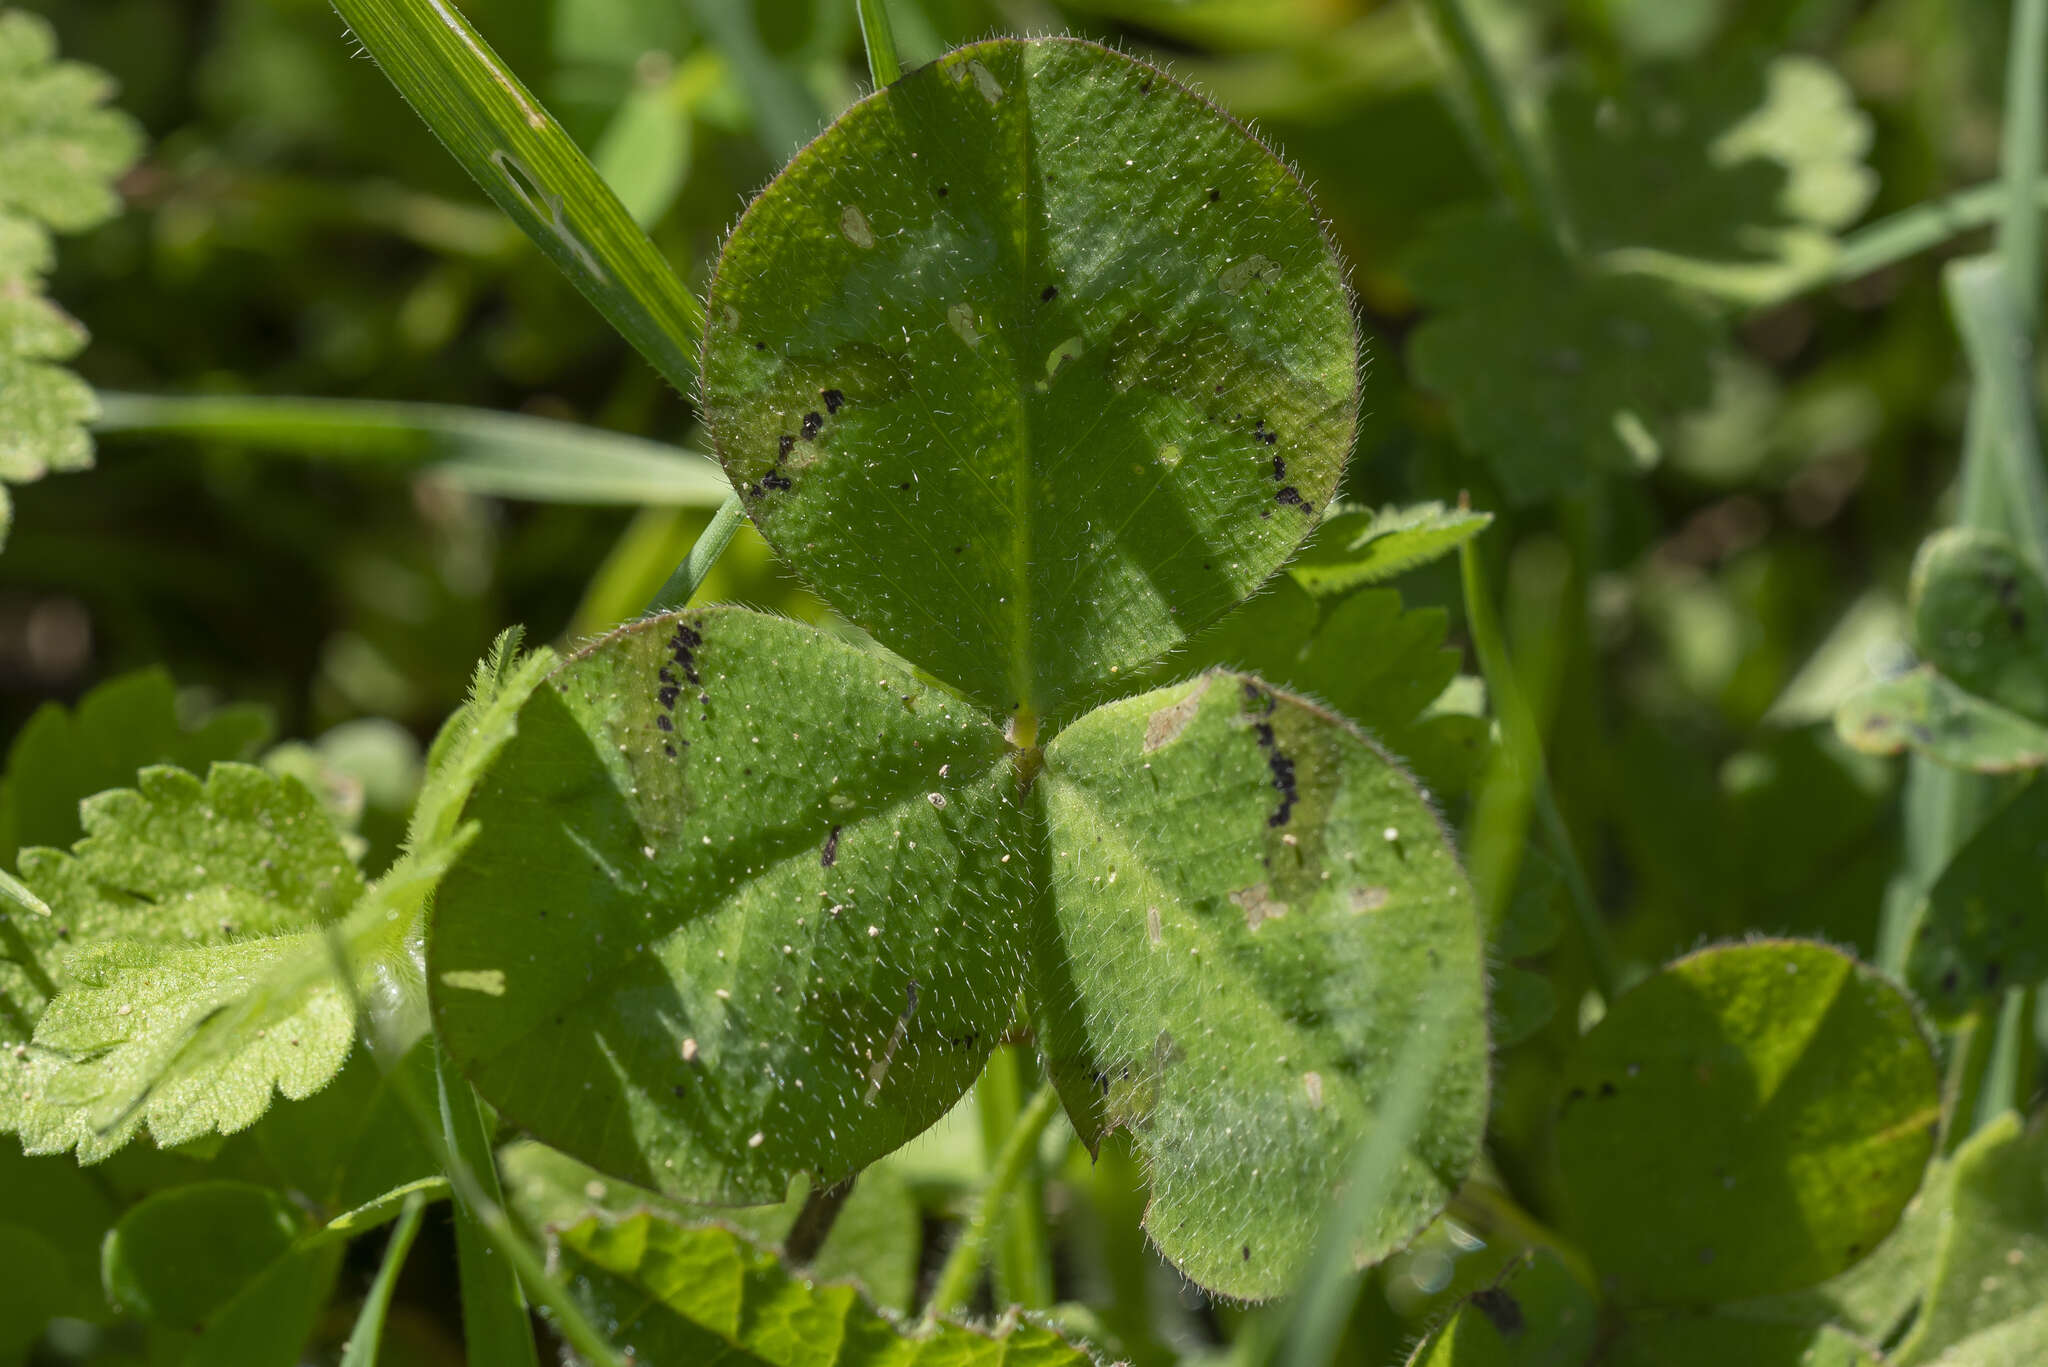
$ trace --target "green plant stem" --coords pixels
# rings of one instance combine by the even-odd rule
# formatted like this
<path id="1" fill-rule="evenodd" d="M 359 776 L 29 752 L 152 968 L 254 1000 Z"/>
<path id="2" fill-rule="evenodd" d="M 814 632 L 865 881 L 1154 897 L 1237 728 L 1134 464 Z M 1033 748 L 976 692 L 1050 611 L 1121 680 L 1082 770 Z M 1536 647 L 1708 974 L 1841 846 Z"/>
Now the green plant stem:
<path id="1" fill-rule="evenodd" d="M 1047 1233 L 1044 1216 L 1044 1181 L 1035 1149 L 1025 1155 L 1023 1167 L 1003 1208 L 994 1214 L 995 1226 L 993 1257 L 999 1299 L 1035 1310 L 1053 1304 Z M 992 1172 L 999 1164 L 1008 1138 L 1017 1125 L 1025 1103 L 1027 1056 L 1018 1046 L 1007 1045 L 995 1051 L 977 1084 L 976 1099 L 986 1160 Z"/>
<path id="2" fill-rule="evenodd" d="M 433 1045 L 440 1120 L 447 1150 L 470 1174 L 471 1182 L 454 1190 L 460 1298 L 466 1350 L 470 1360 L 516 1367 L 538 1367 L 529 1312 L 517 1269 L 484 1227 L 483 1208 L 503 1209 L 489 1130 L 480 1101 L 472 1087 L 456 1072 L 437 1042 Z"/>
<path id="3" fill-rule="evenodd" d="M 984 1252 L 994 1223 L 1000 1218 L 1007 1200 L 1034 1161 L 1040 1136 L 1060 1107 L 1057 1092 L 1048 1081 L 1036 1091 L 1005 1138 L 982 1192 L 979 1207 L 949 1252 L 936 1281 L 924 1315 L 927 1324 L 966 1303 L 982 1270 Z"/>
<path id="4" fill-rule="evenodd" d="M 2018 988 L 2007 991 L 2000 1005 L 1996 1024 L 1983 1065 L 1983 1075 L 1974 1110 L 1974 1128 L 1979 1130 L 2009 1110 L 2024 1112 L 2032 1089 L 2032 1079 L 2038 1062 L 2037 1047 L 2032 1028 L 2036 1003 L 2036 988 Z"/>
<path id="5" fill-rule="evenodd" d="M 2043 165 L 2044 52 L 2048 52 L 2048 0 L 2016 0 L 2008 52 L 2005 117 L 2001 150 L 2001 177 L 2005 194 L 1999 234 L 1999 252 L 2005 267 L 2016 331 L 2029 348 L 2040 317 L 2041 265 L 2040 190 Z"/>
<path id="6" fill-rule="evenodd" d="M 1519 118 L 1504 80 L 1467 12 L 1464 0 L 1426 0 L 1422 7 L 1460 82 L 1467 119 L 1480 159 L 1490 166 L 1501 189 L 1536 230 L 1547 234 L 1568 257 L 1577 255 L 1577 237 L 1538 144 Z"/>
<path id="7" fill-rule="evenodd" d="M 880 89 L 895 82 L 902 74 L 886 0 L 855 0 L 874 88 Z"/>
<path id="8" fill-rule="evenodd" d="M 852 1193 L 858 1174 L 828 1187 L 813 1186 L 783 1242 L 784 1259 L 793 1267 L 803 1267 L 814 1261 Z"/>
<path id="9" fill-rule="evenodd" d="M 1533 807 L 1563 871 L 1575 918 L 1597 989 L 1608 1002 L 1619 992 L 1622 981 L 1619 960 L 1549 783 L 1537 721 L 1519 685 L 1488 591 L 1476 541 L 1468 541 L 1460 548 L 1462 581 L 1471 638 L 1502 734 L 1502 747 L 1520 782 L 1528 786 Z M 1507 886 L 1482 887 L 1481 894 L 1492 912 L 1505 903 Z M 1508 880 L 1497 876 L 1490 881 L 1501 884 Z"/>
<path id="10" fill-rule="evenodd" d="M 635 1367 L 596 1327 L 568 1290 L 550 1273 L 543 1259 L 528 1245 L 499 1200 L 494 1199 L 457 1148 L 450 1145 L 436 1106 L 423 1096 L 399 1060 L 399 1054 L 382 1019 L 372 1011 L 358 991 L 338 929 L 330 925 L 327 936 L 336 979 L 351 1004 L 363 1042 L 423 1142 L 436 1159 L 457 1200 L 466 1203 L 492 1247 L 514 1267 L 526 1292 L 550 1313 L 554 1327 L 565 1343 L 594 1367 Z M 472 1106 L 480 1106 L 472 1087 L 456 1078 Z M 444 1062 L 435 1044 L 437 1073 Z M 490 1167 L 495 1186 L 495 1163 Z"/>
<path id="11" fill-rule="evenodd" d="M 650 615 L 679 609 L 687 605 L 712 567 L 730 543 L 744 516 L 741 496 L 735 491 L 721 505 L 686 557 L 657 592 L 647 608 Z"/>
<path id="12" fill-rule="evenodd" d="M 373 1367 L 377 1360 L 382 1332 L 399 1275 L 420 1227 L 426 1203 L 425 1194 L 416 1192 L 406 1198 L 399 1218 L 388 1240 L 381 1265 L 356 1319 L 342 1357 L 340 1367 Z"/>

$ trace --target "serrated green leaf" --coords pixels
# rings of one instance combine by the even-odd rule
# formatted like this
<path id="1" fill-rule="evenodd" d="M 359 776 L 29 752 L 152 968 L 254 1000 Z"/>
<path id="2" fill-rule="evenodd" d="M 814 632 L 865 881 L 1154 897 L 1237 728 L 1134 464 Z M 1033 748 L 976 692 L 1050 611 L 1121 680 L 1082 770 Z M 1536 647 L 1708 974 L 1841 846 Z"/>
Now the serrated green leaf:
<path id="1" fill-rule="evenodd" d="M 1915 561 L 1910 595 L 1914 641 L 1921 657 L 1962 689 L 2028 720 L 2048 727 L 2048 581 L 1999 533 L 1954 527 L 1937 533 L 1922 544 Z"/>
<path id="2" fill-rule="evenodd" d="M 1892 755 L 1910 749 L 1951 767 L 1983 773 L 2004 773 L 2048 766 L 2048 728 L 1965 690 L 1928 664 L 1896 677 L 1865 685 L 1842 703 L 1835 716 L 1836 732 L 1850 745 L 1871 754 Z"/>
<path id="3" fill-rule="evenodd" d="M 112 94 L 112 81 L 90 67 L 57 60 L 53 29 L 41 16 L 0 9 L 0 478 L 20 484 L 49 472 L 79 469 L 91 464 L 92 448 L 85 426 L 98 411 L 88 385 L 54 363 L 68 359 L 85 345 L 85 330 L 42 296 L 44 278 L 52 266 L 50 234 L 79 232 L 110 218 L 121 206 L 114 184 L 141 153 L 141 130 L 122 113 L 103 107 Z M 0 542 L 11 519 L 6 491 L 0 487 Z"/>
<path id="4" fill-rule="evenodd" d="M 2037 778 L 1986 820 L 1940 874 L 1919 917 L 1907 960 L 1907 981 L 1938 1019 L 1952 1021 L 1972 1007 L 1998 998 L 2007 988 L 2033 985 L 2048 977 L 2048 782 Z"/>
<path id="5" fill-rule="evenodd" d="M 1333 596 L 1392 578 L 1450 553 L 1491 524 L 1492 514 L 1427 502 L 1404 507 L 1393 505 L 1377 510 L 1350 508 L 1333 510 L 1288 567 L 1291 577 L 1319 597 Z"/>
<path id="6" fill-rule="evenodd" d="M 1711 355 L 1721 339 L 1715 322 L 1660 281 L 1577 265 L 1504 209 L 1458 214 L 1438 223 L 1410 263 L 1417 296 L 1433 311 L 1410 339 L 1410 362 L 1419 383 L 1444 397 L 1452 425 L 1464 443 L 1487 461 L 1508 498 L 1521 505 L 1581 492 L 1600 473 L 1637 473 L 1658 463 L 1669 422 L 1712 398 Z"/>
<path id="7" fill-rule="evenodd" d="M 1856 1262 L 1886 1235 L 1920 1182 L 1933 1146 L 1940 1094 L 1934 1060 L 1903 995 L 1877 974 L 1828 946 L 1802 941 L 1760 941 L 1705 950 L 1675 962 L 1616 999 L 1601 1022 L 1583 1038 L 1567 1066 L 1556 1140 L 1574 1230 L 1614 1296 L 1624 1303 L 1688 1306 L 1787 1291 L 1819 1282 Z"/>
<path id="8" fill-rule="evenodd" d="M 1948 1367 L 2016 1367 L 2037 1360 L 2048 1344 L 2048 1254 L 2048 1130 L 2038 1116 L 2026 1126 L 2009 1111 L 1972 1135 L 1954 1155 L 1953 1194 L 1941 1232 L 1934 1277 L 1911 1332 L 1893 1356 L 1898 1367 L 1938 1361 Z"/>
<path id="9" fill-rule="evenodd" d="M 156 1194 L 127 1212 L 109 1234 L 103 1254 L 103 1272 L 108 1298 L 153 1326 L 171 1332 L 187 1363 L 288 1364 L 295 1363 L 338 1272 L 343 1241 L 309 1231 L 303 1216 L 283 1197 L 270 1189 L 237 1182 L 201 1182 Z"/>
<path id="10" fill-rule="evenodd" d="M 464 169 L 617 330 L 680 392 L 690 392 L 695 378 L 692 351 L 702 332 L 702 308 L 567 134 L 457 10 L 443 0 L 336 0 L 335 8 L 393 84 Z"/>
<path id="11" fill-rule="evenodd" d="M 612 1175 L 696 1200 L 741 1203 L 779 1201 L 796 1171 L 835 1181 L 901 1144 L 945 1113 L 971 1083 L 1008 1020 L 1022 974 L 1023 820 L 1003 739 L 985 716 L 916 678 L 906 666 L 789 622 L 735 608 L 654 617 L 619 630 L 568 662 L 518 712 L 516 734 L 465 810 L 483 833 L 438 895 L 428 966 L 435 1018 L 452 1057 L 510 1121 Z"/>
<path id="12" fill-rule="evenodd" d="M 1310 1254 L 1335 1187 L 1384 1100 L 1403 1038 L 1423 1030 L 1449 1035 L 1418 1137 L 1400 1157 L 1385 1204 L 1350 1239 L 1361 1265 L 1401 1248 L 1441 1207 L 1475 1157 L 1485 1111 L 1486 1063 L 1480 936 L 1472 895 L 1435 815 L 1402 771 L 1343 721 L 1244 675 L 1217 674 L 1098 709 L 1054 739 L 1033 790 L 1048 822 L 1033 975 L 1039 1044 L 1078 1133 L 1091 1145 L 1125 1127 L 1152 1180 L 1145 1227 L 1165 1255 L 1199 1284 L 1235 1297 L 1266 1298 L 1288 1289 Z"/>
<path id="13" fill-rule="evenodd" d="M 1599 1308 L 1593 1294 L 1554 1254 L 1538 1249 L 1502 1281 L 1476 1291 L 1407 1359 L 1408 1367 L 1584 1367 L 1594 1346 L 1599 1325 Z"/>
<path id="14" fill-rule="evenodd" d="M 214 760 L 248 760 L 272 732 L 268 711 L 257 706 L 239 705 L 216 709 L 195 722 L 180 716 L 173 681 L 161 668 L 150 668 L 97 685 L 70 710 L 51 702 L 40 707 L 16 733 L 8 748 L 4 781 L 0 781 L 0 865 L 13 866 L 18 850 L 30 846 L 67 847 L 81 835 L 80 803 L 89 796 L 132 783 L 139 770 L 159 764 L 202 773 Z"/>
<path id="15" fill-rule="evenodd" d="M 1051 1330 L 1027 1321 L 988 1331 L 941 1323 L 919 1337 L 872 1308 L 851 1285 L 814 1284 L 790 1275 L 775 1257 L 732 1230 L 702 1225 L 683 1227 L 650 1212 L 615 1221 L 593 1218 L 556 1235 L 555 1247 L 574 1290 L 612 1340 L 638 1361 L 679 1363 L 731 1359 L 771 1367 L 1086 1367 L 1095 1360 Z"/>
<path id="16" fill-rule="evenodd" d="M 1741 60 L 1673 66 L 1637 73 L 1620 90 L 1588 76 L 1560 83 L 1548 104 L 1548 124 L 1560 179 L 1583 243 L 1594 252 L 1653 252 L 1686 264 L 1751 265 L 1746 276 L 1760 299 L 1800 278 L 1833 251 L 1827 234 L 1854 221 L 1874 197 L 1878 178 L 1864 163 L 1874 131 L 1846 82 L 1823 62 L 1802 54 L 1782 54 L 1765 61 Z"/>
<path id="17" fill-rule="evenodd" d="M 997 711 L 1065 718 L 1247 595 L 1295 549 L 1333 493 L 1355 428 L 1357 346 L 1339 269 L 1299 182 L 1244 130 L 1156 69 L 1083 41 L 1003 39 L 960 49 L 856 105 L 774 181 L 733 232 L 712 289 L 704 369 L 705 411 L 727 471 L 766 537 L 834 606 L 888 644 Z"/>
<path id="18" fill-rule="evenodd" d="M 576 1225 L 594 1214 L 618 1219 L 646 1209 L 682 1226 L 713 1222 L 731 1227 L 767 1247 L 782 1244 L 804 1205 L 800 1195 L 777 1205 L 736 1208 L 686 1207 L 648 1189 L 621 1182 L 544 1145 L 520 1140 L 501 1149 L 498 1156 L 510 1207 L 537 1236 Z M 912 1310 L 923 1239 L 919 1208 L 902 1176 L 888 1160 L 864 1168 L 804 1275 L 822 1281 L 854 1281 L 877 1305 L 900 1313 Z"/>

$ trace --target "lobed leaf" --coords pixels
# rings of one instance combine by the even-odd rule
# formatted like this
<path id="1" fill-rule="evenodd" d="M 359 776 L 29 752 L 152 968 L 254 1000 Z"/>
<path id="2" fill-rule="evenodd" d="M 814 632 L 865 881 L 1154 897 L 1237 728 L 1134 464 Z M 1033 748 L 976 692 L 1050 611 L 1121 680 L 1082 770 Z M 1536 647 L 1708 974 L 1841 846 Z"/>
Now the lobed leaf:
<path id="1" fill-rule="evenodd" d="M 9 742 L 4 780 L 0 780 L 0 865 L 13 866 L 17 852 L 26 846 L 66 847 L 81 836 L 80 804 L 91 795 L 132 783 L 140 770 L 165 764 L 201 773 L 215 760 L 249 760 L 272 732 L 268 711 L 252 704 L 218 708 L 195 720 L 180 715 L 175 685 L 166 671 L 153 667 L 97 684 L 71 710 L 53 702 L 39 706 Z"/>
<path id="2" fill-rule="evenodd" d="M 1856 1262 L 1883 1239 L 1920 1182 L 1933 1145 L 1940 1098 L 1935 1062 L 1903 994 L 1874 972 L 1827 946 L 1802 941 L 1763 941 L 1708 949 L 1677 961 L 1618 998 L 1570 1059 L 1555 1133 L 1573 1228 L 1613 1294 L 1622 1303 L 1689 1306 L 1788 1291 L 1820 1282 Z"/>
<path id="3" fill-rule="evenodd" d="M 0 478 L 15 484 L 91 465 L 92 445 L 85 426 L 97 412 L 91 389 L 58 363 L 72 358 L 86 344 L 85 330 L 43 296 L 43 283 L 53 264 L 52 233 L 75 233 L 95 226 L 118 213 L 121 201 L 113 185 L 141 153 L 141 131 L 126 116 L 104 107 L 113 90 L 111 80 L 89 66 L 57 60 L 54 32 L 42 17 L 11 9 L 0 10 Z M 6 491 L 0 486 L 0 543 L 12 517 Z"/>
<path id="4" fill-rule="evenodd" d="M 1361 1266 L 1403 1247 L 1458 1187 L 1476 1154 L 1486 1109 L 1487 1056 L 1479 929 L 1471 893 L 1436 816 L 1400 768 L 1343 721 L 1247 676 L 1219 673 L 1095 710 L 1052 741 L 1033 791 L 1046 820 L 1033 960 L 1033 1004 L 1041 1049 L 1077 1132 L 1092 1149 L 1112 1130 L 1127 1129 L 1151 1179 L 1145 1227 L 1163 1254 L 1197 1283 L 1230 1296 L 1262 1299 L 1288 1290 L 1306 1261 L 1354 1150 L 1379 1122 L 1403 1040 L 1422 1030 L 1449 1034 L 1421 1125 L 1369 1226 L 1347 1236 Z"/>
<path id="5" fill-rule="evenodd" d="M 735 1231 L 708 1225 L 682 1226 L 648 1211 L 615 1221 L 594 1217 L 556 1235 L 555 1248 L 574 1289 L 606 1333 L 634 1361 L 681 1363 L 733 1359 L 770 1367 L 1085 1367 L 1095 1359 L 1050 1329 L 1025 1321 L 984 1331 L 942 1322 L 918 1336 L 877 1311 L 852 1286 L 814 1283 L 789 1274 L 774 1256 Z"/>
<path id="6" fill-rule="evenodd" d="M 1892 1357 L 1898 1367 L 1939 1361 L 1945 1367 L 2018 1367 L 2048 1352 L 2048 1204 L 2048 1138 L 2038 1116 L 2027 1125 L 2009 1111 L 1973 1134 L 1954 1155 L 1953 1192 L 1940 1233 L 1934 1275 L 1913 1328 Z"/>
<path id="7" fill-rule="evenodd" d="M 739 609 L 717 608 L 649 618 L 613 633 L 566 663 L 519 711 L 514 736 L 464 812 L 483 831 L 438 895 L 428 965 L 435 1017 L 451 1056 L 506 1118 L 606 1173 L 694 1200 L 746 1203 L 782 1200 L 794 1172 L 834 1182 L 911 1138 L 949 1109 L 975 1077 L 1008 1020 L 1023 971 L 1024 857 L 1023 820 L 1002 738 L 985 716 L 916 678 L 908 667 L 796 624 Z"/>
<path id="8" fill-rule="evenodd" d="M 765 536 L 835 607 L 886 643 L 996 711 L 1065 718 L 1244 598 L 1298 546 L 1332 496 L 1355 429 L 1357 344 L 1339 267 L 1297 179 L 1240 126 L 1154 68 L 1081 40 L 999 40 L 962 48 L 861 102 L 797 157 L 750 208 L 726 246 L 712 289 L 704 366 L 705 412 L 726 469 Z"/>
<path id="9" fill-rule="evenodd" d="M 1928 664 L 1900 675 L 1863 686 L 1843 702 L 1835 714 L 1836 731 L 1847 744 L 1871 754 L 1892 755 L 1910 749 L 1949 766 L 1981 773 L 2005 773 L 2048 766 L 2048 727 L 1969 692 Z"/>
<path id="10" fill-rule="evenodd" d="M 1703 311 L 1659 280 L 1576 264 L 1504 209 L 1461 213 L 1444 220 L 1418 250 L 1409 268 L 1417 296 L 1433 311 L 1410 338 L 1410 362 L 1419 384 L 1442 395 L 1459 438 L 1487 462 L 1511 502 L 1527 504 L 1581 492 L 1601 473 L 1638 473 L 1660 461 L 1666 432 L 1677 415 L 1705 405 L 1712 396 L 1711 354 L 1719 343 L 1719 328 Z"/>
<path id="11" fill-rule="evenodd" d="M 1428 502 L 1403 507 L 1390 505 L 1377 511 L 1357 508 L 1334 509 L 1289 567 L 1290 576 L 1318 597 L 1338 595 L 1366 585 L 1379 583 L 1451 553 L 1492 523 L 1493 514 Z"/>

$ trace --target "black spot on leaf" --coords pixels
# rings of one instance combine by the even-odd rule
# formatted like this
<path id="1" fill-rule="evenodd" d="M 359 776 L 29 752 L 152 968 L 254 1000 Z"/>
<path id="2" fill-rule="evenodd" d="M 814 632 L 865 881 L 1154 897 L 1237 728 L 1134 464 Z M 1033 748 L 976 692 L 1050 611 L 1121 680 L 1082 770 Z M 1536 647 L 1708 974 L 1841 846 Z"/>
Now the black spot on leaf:
<path id="1" fill-rule="evenodd" d="M 1525 1327 L 1524 1317 L 1518 1301 L 1506 1291 L 1499 1288 L 1483 1288 L 1472 1295 L 1471 1304 L 1484 1315 L 1502 1337 L 1514 1337 L 1519 1335 Z"/>
<path id="2" fill-rule="evenodd" d="M 821 853 L 820 862 L 822 867 L 832 867 L 836 861 L 841 831 L 841 827 L 836 825 L 831 827 Z"/>
<path id="3" fill-rule="evenodd" d="M 810 441 L 815 439 L 823 425 L 823 416 L 814 410 L 806 413 L 802 422 L 801 435 L 803 440 Z"/>
<path id="4" fill-rule="evenodd" d="M 846 401 L 842 390 L 834 388 L 822 390 L 821 395 L 828 414 L 836 414 Z"/>

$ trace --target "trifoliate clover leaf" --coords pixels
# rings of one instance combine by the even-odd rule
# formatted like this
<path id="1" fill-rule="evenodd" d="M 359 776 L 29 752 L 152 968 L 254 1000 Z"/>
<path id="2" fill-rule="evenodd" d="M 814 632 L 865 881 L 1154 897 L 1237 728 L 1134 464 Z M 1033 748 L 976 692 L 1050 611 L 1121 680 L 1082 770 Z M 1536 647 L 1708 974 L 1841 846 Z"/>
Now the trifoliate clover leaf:
<path id="1" fill-rule="evenodd" d="M 1896 677 L 1879 680 L 1851 695 L 1836 713 L 1836 728 L 1846 742 L 1871 753 L 1892 754 L 1910 748 L 1949 766 L 1989 773 L 2018 771 L 2048 765 L 2048 580 L 2000 534 L 1956 527 L 1930 537 L 1915 558 L 1909 608 L 1915 645 L 1925 663 Z"/>
<path id="2" fill-rule="evenodd" d="M 114 215 L 120 204 L 113 184 L 141 152 L 141 131 L 125 115 L 104 107 L 112 92 L 112 81 L 90 67 L 56 60 L 54 34 L 46 21 L 23 11 L 0 11 L 0 480 L 18 483 L 91 464 L 92 447 L 85 425 L 98 413 L 93 394 L 84 382 L 57 364 L 74 356 L 85 344 L 85 330 L 42 296 L 43 281 L 52 264 L 50 234 L 82 231 Z M 4 488 L 0 488 L 0 542 L 11 516 Z"/>
<path id="3" fill-rule="evenodd" d="M 1452 425 L 1464 443 L 1485 460 L 1511 501 L 1529 504 L 1582 491 L 1600 472 L 1636 473 L 1658 463 L 1669 422 L 1712 398 L 1711 356 L 1721 337 L 1716 322 L 1660 280 L 1572 262 L 1539 234 L 1502 210 L 1455 214 L 1438 225 L 1411 260 L 1411 281 L 1420 300 L 1433 311 L 1410 340 L 1410 360 L 1418 382 L 1444 397 Z"/>

